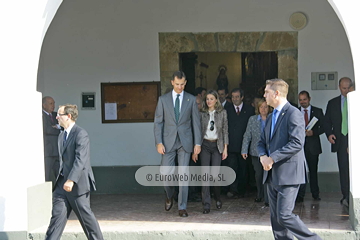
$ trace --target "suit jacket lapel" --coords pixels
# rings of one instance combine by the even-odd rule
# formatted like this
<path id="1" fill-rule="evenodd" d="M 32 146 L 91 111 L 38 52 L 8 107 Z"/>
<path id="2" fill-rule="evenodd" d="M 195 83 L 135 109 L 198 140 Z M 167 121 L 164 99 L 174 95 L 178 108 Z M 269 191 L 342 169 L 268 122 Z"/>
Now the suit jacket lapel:
<path id="1" fill-rule="evenodd" d="M 180 122 L 184 114 L 186 109 L 189 105 L 190 101 L 190 99 L 187 93 L 185 91 L 184 93 L 183 98 L 181 106 L 180 114 L 179 118 L 179 122 Z"/>
<path id="2" fill-rule="evenodd" d="M 174 104 L 172 103 L 174 103 L 172 95 L 172 90 L 170 93 L 169 91 L 167 98 L 166 96 L 166 101 L 165 103 L 174 121 L 176 122 L 174 108 Z"/>
<path id="3" fill-rule="evenodd" d="M 70 140 L 71 142 L 74 137 L 77 126 L 76 127 L 76 123 L 72 128 L 68 136 L 67 137 L 67 141 L 66 139 L 65 145 L 61 144 L 63 145 L 63 149 L 62 152 L 63 154 L 69 144 Z M 62 142 L 63 144 L 63 134 L 62 136 Z"/>
<path id="4" fill-rule="evenodd" d="M 278 118 L 277 118 L 275 127 L 272 135 L 271 138 L 273 138 L 276 132 L 276 131 L 278 128 L 286 113 L 288 109 L 290 104 L 287 102 L 284 106 L 279 114 Z"/>

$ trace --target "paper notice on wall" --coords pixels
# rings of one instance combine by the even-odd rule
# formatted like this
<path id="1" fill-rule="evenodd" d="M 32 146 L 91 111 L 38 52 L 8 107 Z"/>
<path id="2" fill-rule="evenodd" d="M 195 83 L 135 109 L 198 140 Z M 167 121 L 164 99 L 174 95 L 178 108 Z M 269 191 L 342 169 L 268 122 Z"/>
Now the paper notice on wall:
<path id="1" fill-rule="evenodd" d="M 311 130 L 314 126 L 318 120 L 319 119 L 315 117 L 314 116 L 305 128 L 307 131 Z"/>
<path id="2" fill-rule="evenodd" d="M 105 120 L 117 120 L 117 103 L 105 103 Z"/>

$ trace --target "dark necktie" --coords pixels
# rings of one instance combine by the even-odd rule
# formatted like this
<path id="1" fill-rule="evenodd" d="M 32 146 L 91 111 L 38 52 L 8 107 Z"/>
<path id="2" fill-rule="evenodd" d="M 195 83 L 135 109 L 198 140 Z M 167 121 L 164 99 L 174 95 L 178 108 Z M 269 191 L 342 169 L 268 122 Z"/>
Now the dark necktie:
<path id="1" fill-rule="evenodd" d="M 307 126 L 309 122 L 308 113 L 307 114 L 308 110 L 306 109 L 304 109 L 304 112 L 306 113 L 304 113 L 305 127 Z"/>
<path id="2" fill-rule="evenodd" d="M 64 147 L 67 139 L 67 131 L 64 131 L 63 145 Z"/>
<path id="3" fill-rule="evenodd" d="M 278 112 L 278 110 L 274 109 L 272 116 L 272 121 L 271 130 L 271 134 L 270 136 L 272 137 L 276 123 L 276 116 Z"/>
<path id="4" fill-rule="evenodd" d="M 175 101 L 175 107 L 174 109 L 176 122 L 178 122 L 180 113 L 180 98 L 179 100 L 180 94 L 177 94 L 177 97 Z"/>
<path id="5" fill-rule="evenodd" d="M 236 110 L 237 115 L 241 114 L 240 113 L 240 110 L 238 106 L 237 105 Z"/>
<path id="6" fill-rule="evenodd" d="M 54 121 L 52 113 L 50 113 L 49 116 L 51 123 L 54 124 Z"/>

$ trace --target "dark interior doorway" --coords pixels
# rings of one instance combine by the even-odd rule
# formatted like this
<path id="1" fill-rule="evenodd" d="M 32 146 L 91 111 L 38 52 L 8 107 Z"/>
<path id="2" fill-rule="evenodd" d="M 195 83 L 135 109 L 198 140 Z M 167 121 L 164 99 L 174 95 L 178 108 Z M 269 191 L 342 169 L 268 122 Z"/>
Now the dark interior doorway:
<path id="1" fill-rule="evenodd" d="M 241 78 L 241 84 L 240 81 L 233 87 L 238 87 L 242 88 L 245 92 L 245 97 L 249 101 L 252 97 L 259 96 L 263 96 L 263 88 L 267 79 L 277 78 L 278 74 L 278 67 L 277 52 L 244 52 L 242 53 L 238 53 L 241 60 L 241 67 L 239 71 L 239 79 Z M 187 79 L 187 84 L 184 90 L 192 94 L 195 92 L 196 84 L 196 79 L 197 77 L 199 82 L 203 81 L 199 78 L 203 75 L 198 73 L 199 76 L 196 76 L 196 64 L 198 64 L 198 55 L 193 52 L 189 53 L 179 53 L 179 64 L 180 70 L 184 71 L 186 75 Z M 214 57 L 219 56 L 224 53 L 215 53 Z M 228 88 L 229 92 L 233 89 L 229 89 Z"/>
<path id="2" fill-rule="evenodd" d="M 240 85 L 248 95 L 257 96 L 261 97 L 263 94 L 263 90 L 265 86 L 265 80 L 276 78 L 278 75 L 278 67 L 277 52 L 241 52 L 242 66 L 242 82 Z"/>
<path id="3" fill-rule="evenodd" d="M 189 53 L 180 53 L 179 59 L 180 61 L 180 70 L 184 72 L 186 76 L 187 80 L 186 86 L 185 87 L 185 91 L 189 93 L 194 94 L 195 90 L 195 80 L 196 78 L 195 65 L 197 62 L 197 55 L 193 52 Z"/>

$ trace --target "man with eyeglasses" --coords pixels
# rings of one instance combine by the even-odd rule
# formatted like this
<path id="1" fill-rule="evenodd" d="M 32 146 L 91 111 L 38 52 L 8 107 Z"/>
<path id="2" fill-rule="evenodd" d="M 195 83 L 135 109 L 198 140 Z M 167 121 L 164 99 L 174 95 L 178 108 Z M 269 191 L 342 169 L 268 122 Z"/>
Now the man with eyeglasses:
<path id="1" fill-rule="evenodd" d="M 52 216 L 46 234 L 45 240 L 60 239 L 68 218 L 73 209 L 80 222 L 86 236 L 89 239 L 104 240 L 98 223 L 90 207 L 90 191 L 95 191 L 95 181 L 90 162 L 90 146 L 89 137 L 86 131 L 80 127 L 75 123 L 78 116 L 78 110 L 76 105 L 68 105 L 60 106 L 56 117 L 60 125 L 65 129 L 60 134 L 58 140 L 60 163 L 60 168 L 53 193 L 53 201 Z"/>
<path id="2" fill-rule="evenodd" d="M 244 197 L 246 190 L 247 179 L 246 178 L 246 173 L 247 165 L 245 159 L 241 156 L 241 151 L 244 133 L 245 133 L 248 121 L 251 116 L 255 115 L 255 111 L 253 107 L 244 103 L 243 104 L 244 92 L 241 88 L 236 88 L 231 91 L 232 104 L 227 105 L 225 108 L 227 112 L 228 120 L 229 143 L 228 150 L 228 156 L 224 163 L 224 165 L 232 168 L 236 173 L 236 179 L 228 188 L 227 196 L 230 198 L 240 198 Z"/>
<path id="3" fill-rule="evenodd" d="M 42 100 L 42 108 L 43 128 L 44 150 L 44 154 L 45 176 L 45 181 L 52 181 L 53 187 L 59 170 L 60 165 L 59 161 L 58 144 L 58 136 L 60 132 L 61 128 L 56 118 L 56 112 L 54 112 L 55 106 L 55 102 L 53 98 L 49 96 L 45 96 Z"/>

